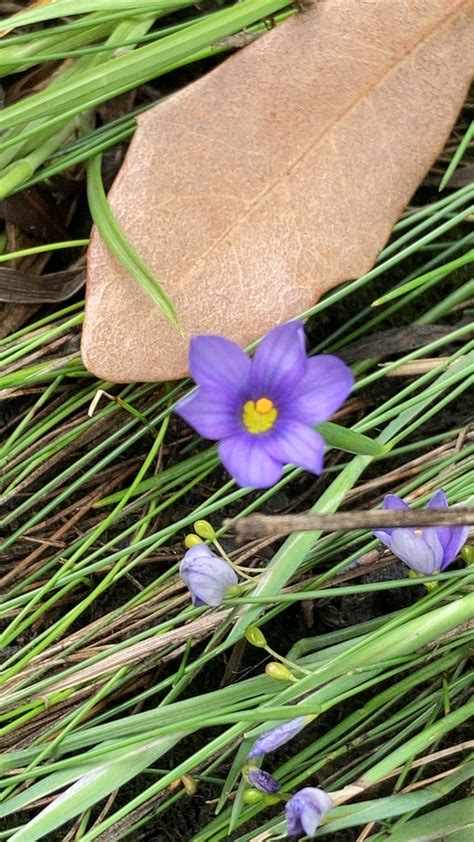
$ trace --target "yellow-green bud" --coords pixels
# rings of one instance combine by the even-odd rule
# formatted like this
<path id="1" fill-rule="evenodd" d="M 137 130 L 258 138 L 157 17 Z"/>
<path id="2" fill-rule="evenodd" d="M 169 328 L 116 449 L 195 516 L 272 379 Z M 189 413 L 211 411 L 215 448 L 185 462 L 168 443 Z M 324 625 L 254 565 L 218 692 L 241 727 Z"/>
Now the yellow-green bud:
<path id="1" fill-rule="evenodd" d="M 185 774 L 181 776 L 181 781 L 186 791 L 189 795 L 193 795 L 196 793 L 198 786 L 197 781 L 189 775 Z"/>
<path id="2" fill-rule="evenodd" d="M 265 668 L 265 673 L 270 677 L 279 680 L 294 681 L 295 678 L 286 666 L 276 661 L 268 662 Z"/>
<path id="3" fill-rule="evenodd" d="M 246 640 L 252 645 L 259 648 L 264 648 L 268 645 L 265 637 L 262 631 L 256 626 L 250 626 L 246 629 L 245 636 Z"/>
<path id="4" fill-rule="evenodd" d="M 195 531 L 198 535 L 206 540 L 214 541 L 216 538 L 216 534 L 214 529 L 208 521 L 204 520 L 199 520 L 194 523 L 194 527 Z"/>
<path id="5" fill-rule="evenodd" d="M 474 564 L 474 544 L 465 544 L 461 551 L 461 555 L 464 561 L 469 565 Z"/>
<path id="6" fill-rule="evenodd" d="M 186 548 L 189 549 L 199 544 L 203 543 L 202 539 L 196 534 L 190 533 L 185 536 L 184 543 Z"/>
<path id="7" fill-rule="evenodd" d="M 439 582 L 436 580 L 432 580 L 434 581 L 426 582 L 424 584 L 425 588 L 428 592 L 436 590 L 439 586 Z"/>
<path id="8" fill-rule="evenodd" d="M 262 792 L 255 788 L 246 788 L 243 793 L 242 800 L 247 804 L 253 804 L 257 803 L 263 799 L 264 795 Z"/>

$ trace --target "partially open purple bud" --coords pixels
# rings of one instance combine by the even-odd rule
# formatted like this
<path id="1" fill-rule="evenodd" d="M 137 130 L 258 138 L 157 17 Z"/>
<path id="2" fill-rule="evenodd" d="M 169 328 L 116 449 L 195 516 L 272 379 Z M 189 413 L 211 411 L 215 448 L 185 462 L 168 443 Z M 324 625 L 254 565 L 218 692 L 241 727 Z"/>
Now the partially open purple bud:
<path id="1" fill-rule="evenodd" d="M 289 741 L 301 731 L 309 721 L 307 717 L 299 717 L 282 723 L 258 737 L 251 750 L 248 756 L 250 758 L 260 756 L 275 750 Z"/>
<path id="2" fill-rule="evenodd" d="M 390 549 L 392 553 L 405 563 L 413 570 L 420 575 L 429 575 L 441 572 L 455 559 L 467 539 L 469 531 L 468 527 L 458 526 L 433 526 L 435 527 L 412 528 L 398 527 L 374 530 L 374 535 Z M 383 509 L 387 510 L 402 509 L 409 509 L 408 505 L 398 496 L 390 494 L 385 496 L 383 503 Z M 429 501 L 426 508 L 449 508 L 445 492 L 441 489 Z"/>
<path id="3" fill-rule="evenodd" d="M 191 593 L 192 602 L 196 606 L 207 605 L 216 607 L 221 604 L 229 588 L 236 585 L 238 581 L 238 576 L 231 566 L 224 560 L 212 553 L 210 549 L 203 543 L 189 548 L 180 564 L 179 573 Z"/>
<path id="4" fill-rule="evenodd" d="M 274 794 L 280 790 L 281 786 L 277 780 L 269 773 L 257 767 L 251 766 L 246 769 L 245 776 L 250 784 L 254 787 L 267 794 Z"/>
<path id="5" fill-rule="evenodd" d="M 300 790 L 288 801 L 285 808 L 288 833 L 289 836 L 295 836 L 303 833 L 313 838 L 321 821 L 332 806 L 332 800 L 321 788 L 308 787 Z"/>

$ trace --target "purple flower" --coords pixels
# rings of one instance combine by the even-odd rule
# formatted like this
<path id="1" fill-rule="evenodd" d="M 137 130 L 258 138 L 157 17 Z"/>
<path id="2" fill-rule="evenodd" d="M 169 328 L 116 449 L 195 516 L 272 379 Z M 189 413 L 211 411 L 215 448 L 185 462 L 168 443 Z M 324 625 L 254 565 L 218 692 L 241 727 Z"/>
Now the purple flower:
<path id="1" fill-rule="evenodd" d="M 179 568 L 179 573 L 191 593 L 192 601 L 195 606 L 207 605 L 212 606 L 220 606 L 229 588 L 236 585 L 238 581 L 238 576 L 232 567 L 223 559 L 213 554 L 205 544 L 200 544 L 190 548 L 185 554 Z"/>
<path id="2" fill-rule="evenodd" d="M 176 412 L 205 438 L 219 441 L 219 454 L 223 464 L 239 485 L 260 488 L 271 487 L 281 476 L 284 463 L 292 463 L 317 475 L 322 472 L 324 440 L 311 426 L 325 421 L 345 402 L 354 382 L 352 372 L 339 358 L 329 355 L 321 355 L 309 359 L 306 355 L 303 324 L 295 321 L 276 327 L 260 343 L 252 360 L 234 343 L 222 337 L 205 335 L 196 337 L 190 343 L 189 366 L 192 375 L 199 387 L 196 393 L 182 400 L 177 407 Z"/>
<path id="3" fill-rule="evenodd" d="M 298 835 L 303 833 L 313 838 L 321 821 L 332 806 L 332 800 L 321 788 L 307 787 L 298 791 L 287 803 L 285 808 L 288 832 L 288 835 L 293 836 Z"/>
<path id="4" fill-rule="evenodd" d="M 453 561 L 468 538 L 468 527 L 454 526 L 438 526 L 434 527 L 412 528 L 398 527 L 374 530 L 374 535 L 391 550 L 393 554 L 406 563 L 412 570 L 421 575 L 428 575 L 441 572 Z M 398 496 L 390 494 L 385 496 L 383 503 L 383 509 L 387 510 L 402 509 L 409 509 L 408 505 Z M 427 504 L 427 508 L 449 508 L 445 492 L 441 488 L 431 499 Z"/>
<path id="5" fill-rule="evenodd" d="M 305 717 L 299 717 L 283 723 L 264 733 L 257 739 L 247 757 L 251 758 L 259 756 L 275 750 L 289 741 L 301 731 L 308 723 L 309 718 Z"/>
<path id="6" fill-rule="evenodd" d="M 250 784 L 256 788 L 268 794 L 274 794 L 280 790 L 281 786 L 277 780 L 269 773 L 256 767 L 248 767 L 245 776 Z"/>

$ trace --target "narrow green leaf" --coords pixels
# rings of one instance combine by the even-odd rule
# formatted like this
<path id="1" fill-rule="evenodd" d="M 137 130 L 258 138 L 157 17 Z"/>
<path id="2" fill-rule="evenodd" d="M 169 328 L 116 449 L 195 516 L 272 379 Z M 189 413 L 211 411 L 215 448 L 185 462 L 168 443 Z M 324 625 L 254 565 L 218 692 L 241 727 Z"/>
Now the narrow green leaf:
<path id="1" fill-rule="evenodd" d="M 321 434 L 328 445 L 337 449 L 357 455 L 365 455 L 377 457 L 386 455 L 388 448 L 376 441 L 362 434 L 332 422 L 323 422 L 316 426 L 317 431 Z"/>
<path id="2" fill-rule="evenodd" d="M 88 245 L 91 240 L 83 238 L 85 239 L 79 239 L 61 242 L 52 243 L 44 245 L 40 245 L 0 255 L 0 263 L 17 259 L 26 256 L 69 248 L 74 248 Z"/>
<path id="3" fill-rule="evenodd" d="M 373 766 L 361 779 L 361 783 L 365 786 L 369 786 L 380 780 L 387 774 L 391 773 L 393 769 L 404 764 L 412 757 L 422 753 L 431 745 L 442 738 L 451 730 L 470 720 L 474 713 L 474 699 L 463 705 L 417 734 Z M 459 608 L 468 607 L 467 617 L 471 617 L 474 606 L 474 594 L 466 603 L 466 598 L 459 601 Z M 439 613 L 445 612 L 445 608 L 439 609 Z M 453 623 L 450 627 L 455 627 Z"/>
<path id="4" fill-rule="evenodd" d="M 465 152 L 474 136 L 474 122 L 473 120 L 465 133 L 454 154 L 446 171 L 443 176 L 438 189 L 441 192 L 446 187 L 450 180 Z"/>
<path id="5" fill-rule="evenodd" d="M 10 842 L 33 842 L 44 837 L 48 838 L 55 829 L 86 810 L 134 777 L 154 762 L 176 744 L 185 735 L 174 734 L 134 748 L 128 751 L 124 750 L 119 757 L 90 769 L 71 786 L 41 811 L 30 821 L 10 837 Z M 64 773 L 59 773 L 59 777 L 52 776 L 53 781 L 48 778 L 43 780 L 43 789 L 47 791 L 48 784 L 54 783 L 54 789 Z"/>
<path id="6" fill-rule="evenodd" d="M 229 7 L 221 9 L 170 35 L 132 51 L 109 59 L 101 63 L 101 73 L 94 67 L 89 67 L 80 73 L 66 79 L 5 108 L 0 114 L 0 129 L 10 128 L 19 124 L 25 126 L 36 119 L 43 120 L 48 117 L 48 126 L 58 124 L 78 113 L 86 111 L 91 107 L 148 81 L 176 66 L 185 58 L 238 31 L 282 10 L 286 4 L 286 0 L 244 0 Z M 35 134 L 37 130 L 34 125 L 18 136 L 14 136 L 0 144 L 0 148 L 5 148 Z M 189 0 L 182 4 L 176 3 L 174 7 L 190 5 Z"/>
<path id="7" fill-rule="evenodd" d="M 135 279 L 141 287 L 160 308 L 174 325 L 178 326 L 178 316 L 170 298 L 138 253 L 128 240 L 112 213 L 104 190 L 101 175 L 101 155 L 90 159 L 87 171 L 87 194 L 92 217 L 101 237 L 114 256 Z"/>
<path id="8" fill-rule="evenodd" d="M 76 0 L 58 0 L 52 2 L 28 9 L 23 12 L 12 15 L 3 19 L 2 28 L 10 30 L 35 23 L 71 15 L 123 10 L 124 15 L 141 14 L 148 12 L 177 9 L 191 5 L 189 0 L 137 0 L 134 10 L 130 0 L 82 0 L 79 5 Z"/>
<path id="9" fill-rule="evenodd" d="M 440 279 L 459 268 L 467 264 L 474 262 L 474 249 L 472 249 L 460 257 L 407 282 L 399 286 L 375 300 L 372 304 L 373 307 L 377 307 L 403 295 L 427 283 L 435 278 Z"/>
<path id="10" fill-rule="evenodd" d="M 474 813 L 472 800 L 467 798 L 442 807 L 408 822 L 397 829 L 388 837 L 393 842 L 429 842 L 443 839 L 458 831 L 464 832 L 463 840 L 474 839 Z"/>

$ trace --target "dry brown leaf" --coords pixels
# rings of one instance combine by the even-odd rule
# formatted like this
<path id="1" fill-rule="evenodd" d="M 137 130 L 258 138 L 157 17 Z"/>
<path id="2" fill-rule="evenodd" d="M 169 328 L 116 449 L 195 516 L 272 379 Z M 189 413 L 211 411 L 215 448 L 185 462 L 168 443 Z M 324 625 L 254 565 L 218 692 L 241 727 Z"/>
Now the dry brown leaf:
<path id="1" fill-rule="evenodd" d="M 173 379 L 185 374 L 189 337 L 199 333 L 222 333 L 244 346 L 278 323 L 310 307 L 328 288 L 369 271 L 399 214 L 445 143 L 465 96 L 471 76 L 474 15 L 473 0 L 321 0 L 306 13 L 295 16 L 227 60 L 215 70 L 138 118 L 138 130 L 110 195 L 112 208 L 127 235 L 171 296 L 179 314 L 182 332 L 175 329 L 129 275 L 114 261 L 95 231 L 90 248 L 87 305 L 82 351 L 86 366 L 101 377 L 115 381 Z"/>
<path id="2" fill-rule="evenodd" d="M 32 303 L 61 302 L 71 297 L 84 285 L 84 268 L 73 268 L 48 274 L 40 275 L 0 266 L 0 301 L 12 303 Z"/>

